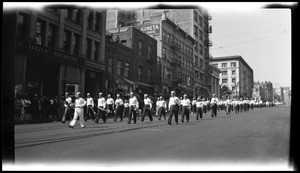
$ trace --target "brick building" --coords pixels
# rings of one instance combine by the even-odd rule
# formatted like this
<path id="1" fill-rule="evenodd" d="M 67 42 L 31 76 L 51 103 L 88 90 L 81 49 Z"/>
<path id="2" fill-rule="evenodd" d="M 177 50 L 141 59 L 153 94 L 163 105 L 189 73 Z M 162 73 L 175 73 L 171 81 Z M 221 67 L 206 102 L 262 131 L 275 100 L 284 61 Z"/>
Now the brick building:
<path id="1" fill-rule="evenodd" d="M 140 93 L 138 94 L 144 93 L 148 93 L 148 95 L 154 96 L 157 92 L 157 87 L 159 83 L 159 73 L 157 69 L 157 41 L 153 38 L 142 32 L 136 28 L 131 26 L 124 27 L 119 27 L 106 30 L 112 34 L 112 39 L 114 40 L 119 39 L 117 40 L 123 41 L 123 45 L 128 47 L 128 48 L 132 49 L 132 61 L 130 65 L 132 66 L 131 74 L 131 78 L 134 82 L 133 87 L 133 91 Z M 122 68 L 120 64 L 121 70 Z"/>

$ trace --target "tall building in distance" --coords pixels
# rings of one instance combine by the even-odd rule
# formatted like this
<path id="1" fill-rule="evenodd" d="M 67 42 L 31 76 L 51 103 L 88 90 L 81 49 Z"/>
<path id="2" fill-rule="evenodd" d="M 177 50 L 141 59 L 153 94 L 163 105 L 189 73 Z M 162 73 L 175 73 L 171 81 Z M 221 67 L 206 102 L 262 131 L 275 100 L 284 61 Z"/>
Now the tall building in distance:
<path id="1" fill-rule="evenodd" d="M 16 26 L 16 40 L 15 69 L 15 92 L 21 94 L 26 93 L 31 99 L 35 93 L 40 96 L 51 97 L 56 97 L 60 98 L 66 92 L 73 94 L 79 91 L 84 95 L 87 91 L 93 96 L 104 88 L 105 58 L 106 10 L 90 9 L 47 9 L 39 11 L 31 10 L 16 10 L 15 14 Z"/>
<path id="2" fill-rule="evenodd" d="M 159 33 L 150 33 L 153 32 L 162 32 L 158 30 L 162 28 L 156 29 L 150 29 L 152 24 L 156 23 L 158 24 L 163 15 L 169 21 L 175 24 L 175 25 L 195 40 L 192 46 L 191 45 L 192 51 L 192 61 L 192 65 L 187 65 L 188 68 L 192 67 L 191 70 L 193 73 L 192 77 L 193 81 L 193 91 L 192 95 L 199 95 L 207 97 L 210 97 L 212 93 L 211 92 L 213 87 L 211 82 L 213 73 L 212 75 L 209 65 L 209 46 L 211 46 L 211 42 L 209 40 L 209 33 L 211 33 L 212 29 L 209 25 L 209 20 L 211 20 L 211 17 L 206 10 L 202 8 L 196 9 L 149 9 L 127 10 L 108 10 L 107 25 L 107 29 L 112 28 L 119 26 L 134 26 L 141 29 L 141 26 L 149 26 L 147 27 L 142 27 L 142 30 L 146 33 L 154 37 Z M 160 44 L 161 40 L 158 40 L 158 49 L 160 48 Z M 176 38 L 175 34 L 170 36 Z M 183 66 L 185 66 L 184 61 L 183 62 Z M 190 61 L 186 63 L 190 64 Z M 180 82 L 178 82 L 178 83 L 180 87 Z M 159 25 L 154 25 L 157 27 Z M 168 87 L 166 85 L 165 89 Z M 158 50 L 158 54 L 160 51 Z"/>
<path id="3" fill-rule="evenodd" d="M 229 88 L 228 89 L 232 91 L 232 96 L 252 98 L 253 88 L 253 70 L 241 56 L 235 55 L 237 56 L 231 56 L 217 57 L 211 58 L 211 62 L 210 63 L 221 70 L 220 78 L 220 82 L 221 88 L 225 86 Z"/>

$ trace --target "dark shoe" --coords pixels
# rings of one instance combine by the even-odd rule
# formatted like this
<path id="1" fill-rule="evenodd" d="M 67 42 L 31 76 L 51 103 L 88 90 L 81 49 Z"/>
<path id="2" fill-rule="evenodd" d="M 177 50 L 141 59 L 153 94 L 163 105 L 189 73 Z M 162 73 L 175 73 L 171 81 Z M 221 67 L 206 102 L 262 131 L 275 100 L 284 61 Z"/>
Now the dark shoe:
<path id="1" fill-rule="evenodd" d="M 65 121 L 62 121 L 60 122 L 65 124 Z"/>
<path id="2" fill-rule="evenodd" d="M 84 126 L 80 128 L 85 128 L 85 126 Z"/>
<path id="3" fill-rule="evenodd" d="M 69 127 L 73 129 L 74 127 L 69 125 Z"/>
<path id="4" fill-rule="evenodd" d="M 131 122 L 127 122 L 127 124 L 131 124 Z"/>
<path id="5" fill-rule="evenodd" d="M 169 125 L 171 125 L 171 122 L 168 122 Z"/>
<path id="6" fill-rule="evenodd" d="M 161 120 L 159 117 L 158 120 Z"/>

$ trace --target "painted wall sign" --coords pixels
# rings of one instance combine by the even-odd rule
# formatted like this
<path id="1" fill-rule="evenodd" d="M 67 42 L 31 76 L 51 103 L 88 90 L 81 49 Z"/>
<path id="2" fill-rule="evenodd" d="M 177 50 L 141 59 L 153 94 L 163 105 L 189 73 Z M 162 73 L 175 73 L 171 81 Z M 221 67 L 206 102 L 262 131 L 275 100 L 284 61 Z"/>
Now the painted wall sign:
<path id="1" fill-rule="evenodd" d="M 160 32 L 160 24 L 153 24 L 151 25 L 144 25 L 140 27 L 140 29 L 143 33 L 144 32 L 149 35 L 150 34 L 159 34 Z"/>

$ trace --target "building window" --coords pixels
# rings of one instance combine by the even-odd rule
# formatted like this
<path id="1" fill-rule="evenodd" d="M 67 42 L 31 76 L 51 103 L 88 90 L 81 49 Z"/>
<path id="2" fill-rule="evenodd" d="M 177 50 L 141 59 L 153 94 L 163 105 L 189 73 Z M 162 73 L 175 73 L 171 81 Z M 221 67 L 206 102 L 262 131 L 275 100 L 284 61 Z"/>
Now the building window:
<path id="1" fill-rule="evenodd" d="M 202 44 L 198 44 L 200 45 L 200 54 L 203 55 L 203 45 Z"/>
<path id="2" fill-rule="evenodd" d="M 88 19 L 88 28 L 93 29 L 93 20 L 94 16 L 93 15 L 93 11 L 89 11 L 87 21 Z"/>
<path id="3" fill-rule="evenodd" d="M 187 86 L 191 86 L 191 77 L 189 75 L 187 78 Z"/>
<path id="4" fill-rule="evenodd" d="M 203 20 L 202 16 L 199 15 L 199 23 L 202 28 L 203 26 Z"/>
<path id="5" fill-rule="evenodd" d="M 78 55 L 79 54 L 80 42 L 80 35 L 79 34 L 75 34 L 74 32 L 74 36 L 72 46 L 73 54 Z"/>
<path id="6" fill-rule="evenodd" d="M 236 62 L 231 62 L 231 67 L 236 67 Z"/>
<path id="7" fill-rule="evenodd" d="M 195 75 L 198 79 L 199 75 L 199 73 L 196 69 L 195 71 Z"/>
<path id="8" fill-rule="evenodd" d="M 227 63 L 222 63 L 222 67 L 227 67 Z"/>
<path id="9" fill-rule="evenodd" d="M 170 38 L 170 34 L 168 33 L 167 32 L 166 38 L 166 42 L 169 43 Z"/>
<path id="10" fill-rule="evenodd" d="M 70 48 L 71 42 L 71 31 L 65 30 L 64 31 L 64 35 L 63 48 L 65 52 L 70 52 L 70 50 L 71 46 Z"/>
<path id="11" fill-rule="evenodd" d="M 96 12 L 95 17 L 95 29 L 96 31 L 100 31 L 101 29 L 101 13 L 100 12 Z"/>
<path id="12" fill-rule="evenodd" d="M 80 23 L 80 22 L 82 11 L 78 9 L 74 9 L 73 12 L 74 10 L 74 20 L 75 22 Z"/>
<path id="13" fill-rule="evenodd" d="M 48 33 L 47 32 L 48 42 L 48 46 L 52 48 L 55 48 L 56 41 L 57 35 L 57 26 L 53 25 L 54 24 L 49 24 Z"/>
<path id="14" fill-rule="evenodd" d="M 200 59 L 200 68 L 203 68 L 204 64 L 204 63 L 203 59 Z"/>
<path id="15" fill-rule="evenodd" d="M 195 52 L 198 52 L 199 49 L 198 46 L 199 48 L 198 44 L 195 44 Z"/>
<path id="16" fill-rule="evenodd" d="M 202 42 L 203 40 L 203 33 L 199 28 L 199 38 Z"/>
<path id="17" fill-rule="evenodd" d="M 59 9 L 55 9 L 51 8 L 52 9 L 46 9 L 49 11 L 53 13 L 59 14 L 57 13 L 59 13 Z"/>
<path id="18" fill-rule="evenodd" d="M 222 79 L 222 84 L 225 83 L 226 85 L 227 81 L 227 77 L 226 79 Z"/>
<path id="19" fill-rule="evenodd" d="M 124 77 L 128 78 L 129 77 L 129 73 L 130 65 L 129 63 L 125 63 L 124 66 Z"/>
<path id="20" fill-rule="evenodd" d="M 232 75 L 236 75 L 236 70 L 232 70 Z"/>
<path id="21" fill-rule="evenodd" d="M 40 45 L 44 45 L 45 43 L 45 35 L 46 23 L 43 21 L 38 19 L 36 26 L 36 43 Z"/>
<path id="22" fill-rule="evenodd" d="M 164 29 L 162 34 L 163 38 L 163 42 L 166 42 L 166 31 Z"/>
<path id="23" fill-rule="evenodd" d="M 92 45 L 92 40 L 88 38 L 85 40 L 87 41 L 86 52 L 86 57 L 91 60 L 92 56 L 91 57 L 92 53 L 91 55 Z"/>
<path id="24" fill-rule="evenodd" d="M 142 79 L 142 72 L 143 68 L 144 67 L 140 66 L 138 68 L 138 80 L 141 81 Z"/>
<path id="25" fill-rule="evenodd" d="M 199 62 L 198 64 L 198 56 L 195 55 L 195 60 L 194 58 L 195 64 L 195 65 L 198 69 Z"/>
<path id="26" fill-rule="evenodd" d="M 19 13 L 17 17 L 17 37 L 20 38 L 24 38 L 22 39 L 26 38 L 27 29 L 28 25 L 28 15 Z"/>
<path id="27" fill-rule="evenodd" d="M 211 64 L 215 67 L 218 67 L 218 64 Z"/>
<path id="28" fill-rule="evenodd" d="M 236 83 L 236 78 L 232 78 L 232 83 Z"/>
<path id="29" fill-rule="evenodd" d="M 222 71 L 222 75 L 225 76 L 227 75 L 227 71 Z"/>
<path id="30" fill-rule="evenodd" d="M 204 74 L 200 73 L 200 81 L 203 81 L 203 75 Z"/>
<path id="31" fill-rule="evenodd" d="M 138 45 L 139 46 L 139 50 L 138 55 L 141 56 L 142 56 L 142 53 L 143 43 L 140 39 Z"/>
<path id="32" fill-rule="evenodd" d="M 73 9 L 72 11 L 72 9 L 68 9 L 66 10 L 67 12 L 65 17 L 71 20 L 72 20 Z"/>
<path id="33" fill-rule="evenodd" d="M 117 75 L 120 75 L 121 77 L 122 73 L 122 61 L 118 60 L 117 61 Z"/>
<path id="34" fill-rule="evenodd" d="M 194 21 L 197 22 L 198 22 L 198 15 L 196 11 L 194 9 Z"/>
<path id="35" fill-rule="evenodd" d="M 170 68 L 166 68 L 166 78 L 170 80 L 172 79 L 172 70 Z"/>
<path id="36" fill-rule="evenodd" d="M 96 41 L 94 41 L 94 59 L 95 61 L 99 60 L 99 54 L 100 50 L 99 52 L 100 48 L 100 43 Z"/>
<path id="37" fill-rule="evenodd" d="M 113 69 L 112 70 L 113 65 L 113 58 L 109 58 L 108 61 L 108 73 L 111 73 L 112 75 Z"/>
<path id="38" fill-rule="evenodd" d="M 148 57 L 147 55 L 148 60 L 150 60 L 152 55 L 152 46 L 148 46 Z"/>
<path id="39" fill-rule="evenodd" d="M 148 83 L 151 83 L 152 79 L 151 81 L 152 75 L 152 69 L 148 69 Z"/>
<path id="40" fill-rule="evenodd" d="M 166 71 L 165 66 L 162 66 L 162 77 L 165 78 L 165 75 Z"/>
<path id="41" fill-rule="evenodd" d="M 195 37 L 198 37 L 198 27 L 194 25 L 194 33 Z"/>
<path id="42" fill-rule="evenodd" d="M 163 55 L 163 59 L 167 58 L 166 57 L 166 50 L 167 49 L 163 48 L 162 55 Z"/>

